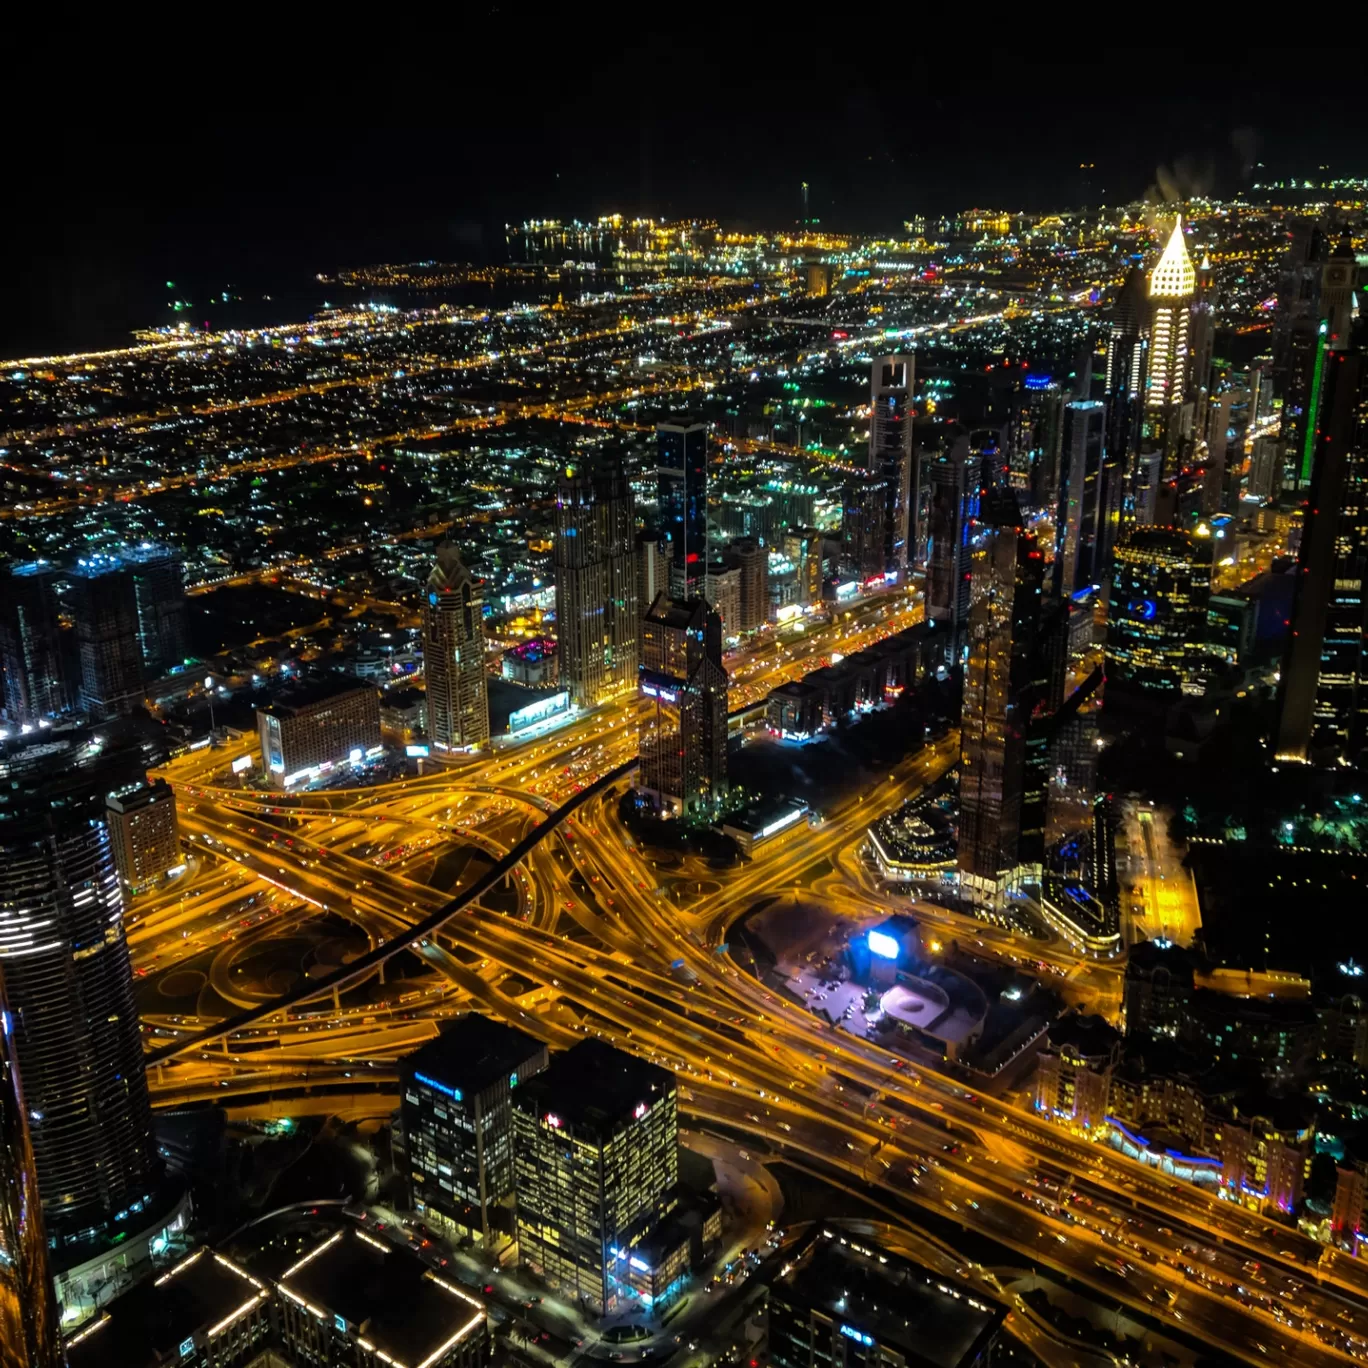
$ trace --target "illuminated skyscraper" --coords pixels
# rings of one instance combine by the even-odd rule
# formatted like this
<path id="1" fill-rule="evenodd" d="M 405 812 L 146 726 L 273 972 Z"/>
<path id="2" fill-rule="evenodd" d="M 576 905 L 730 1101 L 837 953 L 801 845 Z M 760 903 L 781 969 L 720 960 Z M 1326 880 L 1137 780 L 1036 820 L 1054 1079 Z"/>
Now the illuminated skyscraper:
<path id="1" fill-rule="evenodd" d="M 1137 265 L 1129 274 L 1118 296 L 1109 327 L 1104 384 L 1107 410 L 1105 447 L 1108 457 L 1120 462 L 1128 488 L 1132 487 L 1135 476 L 1134 468 L 1142 434 L 1149 333 L 1149 305 L 1143 273 Z M 1129 521 L 1130 508 L 1125 510 Z"/>
<path id="2" fill-rule="evenodd" d="M 1119 472 L 1114 463 L 1104 462 L 1106 408 L 1100 400 L 1066 404 L 1061 457 L 1061 475 L 1055 523 L 1054 596 L 1064 598 L 1099 581 L 1107 561 L 1120 491 Z"/>
<path id="3" fill-rule="evenodd" d="M 1168 527 L 1138 527 L 1131 530 L 1115 552 L 1106 652 L 1107 679 L 1148 691 L 1180 691 L 1201 694 L 1207 666 L 1207 613 L 1211 581 L 1214 537 L 1204 523 L 1193 535 Z"/>
<path id="4" fill-rule="evenodd" d="M 1319 354 L 1319 323 L 1324 315 L 1320 301 L 1323 273 L 1329 254 L 1329 240 L 1318 222 L 1302 217 L 1292 224 L 1289 245 L 1280 267 L 1272 340 L 1272 369 L 1274 390 L 1282 400 L 1279 436 L 1281 467 L 1277 487 L 1290 493 L 1305 493 L 1310 486 L 1314 448 L 1314 423 L 1308 423 L 1316 361 Z"/>
<path id="5" fill-rule="evenodd" d="M 882 540 L 882 572 L 904 575 L 909 567 L 909 514 L 914 502 L 913 407 L 915 361 L 911 353 L 874 357 L 871 370 L 871 414 L 867 469 L 882 482 L 883 505 L 879 530 Z"/>
<path id="6" fill-rule="evenodd" d="M 1179 214 L 1165 249 L 1152 272 L 1149 285 L 1150 331 L 1147 384 L 1145 399 L 1147 426 L 1152 442 L 1164 451 L 1164 476 L 1176 473 L 1181 443 L 1186 434 L 1183 417 L 1189 368 L 1191 313 L 1196 287 L 1196 273 L 1186 247 Z"/>
<path id="7" fill-rule="evenodd" d="M 975 901 L 995 903 L 1018 873 L 1021 864 L 1027 730 L 1041 688 L 1038 642 L 1044 560 L 1034 536 L 1024 530 L 1014 495 L 999 490 L 984 499 L 980 519 L 973 532 L 968 644 L 961 717 L 959 864 L 961 886 Z"/>
<path id="8" fill-rule="evenodd" d="M 59 1346 L 59 1313 L 49 1269 L 38 1182 L 10 1016 L 5 1004 L 4 985 L 0 978 L 0 1368 L 59 1368 L 64 1361 Z"/>
<path id="9" fill-rule="evenodd" d="M 427 731 L 433 745 L 440 751 L 470 750 L 486 745 L 490 735 L 487 693 L 482 583 L 475 580 L 463 563 L 454 544 L 445 540 L 438 549 L 436 563 L 429 577 L 423 615 L 423 643 L 427 696 Z"/>
<path id="10" fill-rule="evenodd" d="M 5 755 L 8 784 L 0 811 L 0 966 L 5 978 L 48 1235 L 58 1248 L 145 1225 L 160 1177 L 123 916 L 121 890 L 103 814 L 106 789 L 138 772 L 135 755 L 109 754 L 95 740 L 85 747 L 55 752 L 56 743 L 41 743 Z"/>
<path id="11" fill-rule="evenodd" d="M 1279 759 L 1335 764 L 1356 764 L 1368 742 L 1368 620 L 1364 584 L 1368 574 L 1368 362 L 1364 349 L 1363 325 L 1353 320 L 1354 258 L 1346 242 L 1328 261 L 1320 297 L 1327 316 L 1321 321 L 1308 438 L 1314 445 L 1315 457 L 1301 544 L 1291 626 L 1281 674 L 1279 731 L 1275 751 Z"/>
<path id="12" fill-rule="evenodd" d="M 186 624 L 186 604 L 183 563 L 180 554 L 167 547 L 146 543 L 122 551 L 121 558 L 132 576 L 138 624 L 138 639 L 145 677 L 155 679 L 172 667 L 183 664 L 187 653 Z"/>
<path id="13" fill-rule="evenodd" d="M 979 485 L 971 466 L 968 439 L 962 435 L 952 437 L 944 450 L 926 454 L 922 467 L 929 486 L 926 595 L 925 599 L 927 621 L 948 624 L 951 655 L 957 662 L 970 604 L 969 528 L 979 509 Z"/>
<path id="14" fill-rule="evenodd" d="M 727 674 L 722 665 L 722 632 L 720 618 L 702 599 L 679 601 L 660 596 L 644 615 L 641 693 L 651 706 L 641 728 L 639 789 L 665 811 L 684 816 L 714 812 L 727 790 Z"/>
<path id="15" fill-rule="evenodd" d="M 568 465 L 557 483 L 557 519 L 554 563 L 560 679 L 575 706 L 588 707 L 636 686 L 638 661 L 638 567 L 631 488 L 618 462 L 612 460 L 598 471 Z"/>
<path id="16" fill-rule="evenodd" d="M 704 420 L 683 416 L 657 424 L 659 471 L 659 512 L 661 528 L 670 542 L 670 593 L 678 599 L 703 597 L 707 557 L 707 482 L 708 426 Z"/>
<path id="17" fill-rule="evenodd" d="M 571 1300 L 580 1299 L 596 1313 L 611 1313 L 633 1294 L 628 1284 L 631 1251 L 670 1209 L 678 1179 L 678 1116 L 675 1078 L 668 1071 L 591 1038 L 552 1058 L 550 1066 L 513 1093 L 519 1259 Z"/>
<path id="18" fill-rule="evenodd" d="M 70 572 L 69 602 L 75 625 L 81 670 L 81 705 L 94 721 L 102 721 L 138 710 L 144 697 L 137 603 L 133 574 L 120 556 L 96 555 L 80 560 Z"/>
<path id="19" fill-rule="evenodd" d="M 3 672 L 4 716 L 13 725 L 33 724 L 66 710 L 67 702 L 60 657 L 60 633 L 54 584 L 57 570 L 47 561 L 11 565 L 0 581 L 0 668 Z"/>

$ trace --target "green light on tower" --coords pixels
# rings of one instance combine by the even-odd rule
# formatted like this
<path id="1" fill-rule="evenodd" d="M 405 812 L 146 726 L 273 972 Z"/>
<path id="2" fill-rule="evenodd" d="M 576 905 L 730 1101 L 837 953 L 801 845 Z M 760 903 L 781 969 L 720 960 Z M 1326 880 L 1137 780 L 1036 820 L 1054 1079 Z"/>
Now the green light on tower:
<path id="1" fill-rule="evenodd" d="M 1327 335 L 1327 322 L 1323 319 L 1319 325 L 1310 401 L 1307 412 L 1299 485 L 1304 486 L 1310 485 L 1323 376 L 1323 365 Z"/>

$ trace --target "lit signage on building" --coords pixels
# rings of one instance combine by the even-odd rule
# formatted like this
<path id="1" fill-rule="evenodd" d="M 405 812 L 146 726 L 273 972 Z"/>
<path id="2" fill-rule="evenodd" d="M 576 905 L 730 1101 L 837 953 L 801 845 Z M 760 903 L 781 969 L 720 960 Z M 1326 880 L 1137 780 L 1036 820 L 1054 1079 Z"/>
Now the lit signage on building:
<path id="1" fill-rule="evenodd" d="M 415 1072 L 413 1076 L 415 1081 L 442 1093 L 458 1102 L 463 1101 L 463 1095 L 460 1089 L 452 1087 L 424 1074 Z"/>
<path id="2" fill-rule="evenodd" d="M 678 702 L 678 691 L 671 690 L 652 684 L 643 683 L 641 687 L 642 693 L 647 696 L 657 698 L 667 703 L 674 704 Z"/>
<path id="3" fill-rule="evenodd" d="M 898 958 L 900 951 L 900 944 L 894 937 L 882 932 L 872 930 L 868 933 L 867 940 L 868 947 L 871 953 L 885 959 L 894 960 Z"/>
<path id="4" fill-rule="evenodd" d="M 873 1337 L 847 1324 L 841 1324 L 839 1328 L 841 1333 L 845 1336 L 863 1345 L 872 1347 L 875 1342 Z"/>
<path id="5" fill-rule="evenodd" d="M 408 758 L 427 758 L 430 754 L 430 748 L 428 744 L 408 744 L 405 748 L 405 753 Z"/>
<path id="6" fill-rule="evenodd" d="M 633 1114 L 634 1119 L 638 1120 L 644 1117 L 648 1110 L 648 1106 L 644 1101 L 636 1105 Z"/>
<path id="7" fill-rule="evenodd" d="M 252 767 L 252 759 L 250 755 L 243 755 L 234 759 L 231 764 L 231 769 L 233 774 L 240 774 Z"/>
<path id="8" fill-rule="evenodd" d="M 803 810 L 795 809 L 773 821 L 763 828 L 759 834 L 760 839 L 764 839 L 791 825 L 803 816 Z"/>
<path id="9" fill-rule="evenodd" d="M 847 581 L 837 586 L 835 591 L 837 599 L 844 599 L 855 595 L 859 588 L 859 583 L 855 581 Z"/>
<path id="10" fill-rule="evenodd" d="M 560 1117 L 553 1113 L 547 1113 L 544 1119 L 546 1124 L 552 1128 L 559 1129 L 562 1127 L 562 1122 Z"/>
<path id="11" fill-rule="evenodd" d="M 569 695 L 567 691 L 560 691 L 513 712 L 509 718 L 508 730 L 512 736 L 528 728 L 544 722 L 568 710 L 569 704 Z"/>

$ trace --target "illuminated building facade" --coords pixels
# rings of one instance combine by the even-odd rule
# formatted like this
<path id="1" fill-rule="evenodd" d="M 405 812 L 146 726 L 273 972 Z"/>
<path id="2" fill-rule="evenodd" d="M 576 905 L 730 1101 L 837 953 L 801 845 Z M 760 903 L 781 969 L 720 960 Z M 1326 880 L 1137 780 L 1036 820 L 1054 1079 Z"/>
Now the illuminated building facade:
<path id="1" fill-rule="evenodd" d="M 94 721 L 102 721 L 140 709 L 144 696 L 137 604 L 133 575 L 121 559 L 116 556 L 100 555 L 81 560 L 71 569 L 68 601 L 75 626 L 81 671 L 81 705 Z"/>
<path id="2" fill-rule="evenodd" d="M 1065 405 L 1058 500 L 1055 519 L 1054 596 L 1062 599 L 1099 581 L 1107 561 L 1115 520 L 1119 513 L 1120 482 L 1111 463 L 1105 462 L 1105 405 L 1100 401 L 1080 401 Z"/>
<path id="3" fill-rule="evenodd" d="M 1015 497 L 1005 490 L 984 499 L 981 525 L 974 530 L 971 599 L 968 620 L 968 648 L 961 716 L 959 865 L 961 889 L 977 902 L 996 903 L 1020 869 L 1027 732 L 1041 686 L 1038 638 L 1044 561 L 1034 536 L 1023 529 Z"/>
<path id="4" fill-rule="evenodd" d="M 632 491 L 619 463 L 613 461 L 596 471 L 569 465 L 558 479 L 554 566 L 561 681 L 576 707 L 589 707 L 635 686 L 638 666 L 638 571 Z"/>
<path id="5" fill-rule="evenodd" d="M 1221 1184 L 1228 1198 L 1256 1211 L 1296 1212 L 1301 1204 L 1315 1130 L 1314 1117 L 1299 1115 L 1295 1101 L 1266 1107 L 1231 1105 L 1226 1116 L 1220 1119 L 1214 1136 L 1216 1151 L 1221 1161 Z"/>
<path id="6" fill-rule="evenodd" d="M 183 863 L 181 850 L 174 792 L 163 778 L 147 783 L 127 786 L 109 794 L 106 801 L 106 817 L 116 866 L 125 886 L 134 892 L 146 888 Z"/>
<path id="7" fill-rule="evenodd" d="M 927 454 L 922 465 L 929 492 L 925 609 L 927 621 L 947 625 L 951 657 L 957 661 L 969 613 L 971 576 L 969 538 L 971 521 L 978 516 L 980 487 L 971 465 L 967 436 L 955 436 L 942 451 Z"/>
<path id="8" fill-rule="evenodd" d="M 183 563 L 179 553 L 168 547 L 146 543 L 120 552 L 132 580 L 137 620 L 137 636 L 145 677 L 153 680 L 185 662 L 188 650 L 186 631 L 186 604 Z"/>
<path id="9" fill-rule="evenodd" d="M 9 787 L 0 817 L 0 965 L 8 995 L 14 1049 L 22 1077 L 48 1237 L 63 1262 L 68 1248 L 143 1227 L 159 1185 L 161 1166 L 155 1145 L 132 972 L 124 931 L 122 894 L 104 816 L 105 793 L 137 771 L 137 752 L 107 752 L 93 742 L 84 751 L 54 755 L 42 744 L 25 755 L 7 755 Z"/>
<path id="10" fill-rule="evenodd" d="M 5 1368 L 60 1368 L 65 1362 L 59 1346 L 59 1313 L 49 1269 L 38 1182 L 10 1015 L 5 1005 L 3 983 L 0 979 L 0 1367 Z"/>
<path id="11" fill-rule="evenodd" d="M 767 624 L 770 614 L 769 557 L 767 548 L 754 538 L 746 538 L 733 543 L 728 549 L 728 556 L 739 572 L 740 588 L 738 629 L 744 633 L 755 632 Z"/>
<path id="12" fill-rule="evenodd" d="M 597 1314 L 609 1314 L 634 1294 L 627 1282 L 631 1267 L 632 1251 L 670 1211 L 678 1175 L 678 1123 L 675 1079 L 671 1073 L 593 1038 L 552 1059 L 550 1066 L 513 1095 L 519 1259 L 570 1299 L 579 1298 Z"/>
<path id="13" fill-rule="evenodd" d="M 438 549 L 436 563 L 428 578 L 423 615 L 423 647 L 427 697 L 426 714 L 428 732 L 432 745 L 441 752 L 470 751 L 487 745 L 490 733 L 483 621 L 483 586 L 469 573 L 453 544 L 445 540 Z"/>
<path id="14" fill-rule="evenodd" d="M 381 751 L 379 699 L 374 686 L 345 675 L 295 686 L 255 712 L 263 765 L 272 784 L 280 788 L 309 782 L 343 763 L 356 763 Z"/>
<path id="15" fill-rule="evenodd" d="M 492 1230 L 509 1230 L 514 1183 L 512 1096 L 515 1089 L 548 1066 L 547 1046 L 506 1025 L 471 1013 L 452 1023 L 441 1035 L 401 1061 L 403 1135 L 408 1157 L 412 1206 L 425 1220 L 488 1240 Z"/>
<path id="16" fill-rule="evenodd" d="M 659 472 L 658 504 L 661 527 L 669 543 L 670 593 L 678 599 L 703 598 L 707 558 L 707 482 L 708 426 L 705 421 L 683 415 L 657 424 Z"/>
<path id="17" fill-rule="evenodd" d="M 1323 316 L 1320 299 L 1323 271 L 1331 247 L 1322 226 L 1307 217 L 1295 220 L 1290 231 L 1291 240 L 1281 263 L 1272 338 L 1272 372 L 1275 391 L 1282 400 L 1278 441 L 1280 456 L 1276 477 L 1270 483 L 1271 489 L 1304 494 L 1310 486 L 1314 445 L 1314 424 L 1308 421 L 1317 358 L 1320 354 L 1319 324 Z"/>
<path id="18" fill-rule="evenodd" d="M 915 503 L 913 437 L 914 357 L 908 353 L 873 358 L 871 370 L 870 429 L 865 481 L 853 506 L 847 493 L 847 515 L 861 520 L 856 526 L 847 521 L 845 535 L 860 542 L 859 569 L 863 575 L 889 574 L 905 576 L 910 562 L 910 512 Z"/>
<path id="19" fill-rule="evenodd" d="M 1129 532 L 1115 553 L 1106 656 L 1108 679 L 1143 690 L 1202 693 L 1208 658 L 1206 639 L 1214 540 L 1204 524 L 1192 535 L 1169 527 L 1136 527 Z"/>
<path id="20" fill-rule="evenodd" d="M 1108 330 L 1104 386 L 1106 410 L 1105 450 L 1110 458 L 1120 462 L 1128 485 L 1133 484 L 1135 463 L 1143 430 L 1145 387 L 1148 365 L 1149 305 L 1143 271 L 1137 266 L 1129 274 L 1118 295 Z M 1123 514 L 1129 522 L 1131 510 L 1123 505 Z"/>
<path id="21" fill-rule="evenodd" d="M 1315 457 L 1301 542 L 1291 626 L 1281 672 L 1279 729 L 1275 750 L 1277 759 L 1329 764 L 1354 764 L 1368 742 L 1368 621 L 1365 617 L 1365 580 L 1368 576 L 1368 368 L 1361 330 L 1356 333 L 1351 316 L 1353 257 L 1342 248 L 1327 267 L 1323 296 L 1330 311 L 1321 323 L 1321 349 L 1308 443 L 1314 441 Z"/>
<path id="22" fill-rule="evenodd" d="M 1176 473 L 1181 444 L 1186 434 L 1183 417 L 1189 370 L 1191 313 L 1196 287 L 1196 272 L 1186 247 L 1179 214 L 1162 255 L 1151 274 L 1149 288 L 1149 344 L 1145 402 L 1149 439 L 1164 452 L 1164 474 L 1166 479 Z"/>
<path id="23" fill-rule="evenodd" d="M 66 710 L 67 700 L 60 655 L 60 631 L 55 591 L 56 568 L 46 560 L 11 565 L 0 580 L 0 671 L 3 675 L 4 718 L 12 725 L 32 725 Z"/>
<path id="24" fill-rule="evenodd" d="M 680 601 L 660 596 L 643 618 L 643 657 L 640 678 L 641 693 L 651 706 L 641 728 L 639 790 L 664 812 L 682 816 L 713 813 L 727 792 L 727 674 L 722 665 L 722 634 L 720 618 L 703 600 Z"/>

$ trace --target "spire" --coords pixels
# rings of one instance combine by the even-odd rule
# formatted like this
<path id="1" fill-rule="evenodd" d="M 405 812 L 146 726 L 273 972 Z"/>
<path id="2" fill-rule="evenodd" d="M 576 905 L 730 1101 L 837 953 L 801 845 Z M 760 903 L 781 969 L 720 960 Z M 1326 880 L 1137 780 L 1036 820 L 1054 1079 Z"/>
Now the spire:
<path id="1" fill-rule="evenodd" d="M 456 544 L 445 538 L 438 548 L 436 554 L 436 563 L 429 577 L 428 586 L 431 591 L 450 591 L 463 582 L 473 582 L 473 578 L 461 560 Z"/>
<path id="2" fill-rule="evenodd" d="M 1172 233 L 1156 266 L 1151 275 L 1149 297 L 1181 298 L 1195 293 L 1196 273 L 1187 250 L 1182 230 L 1181 213 L 1176 217 Z"/>

